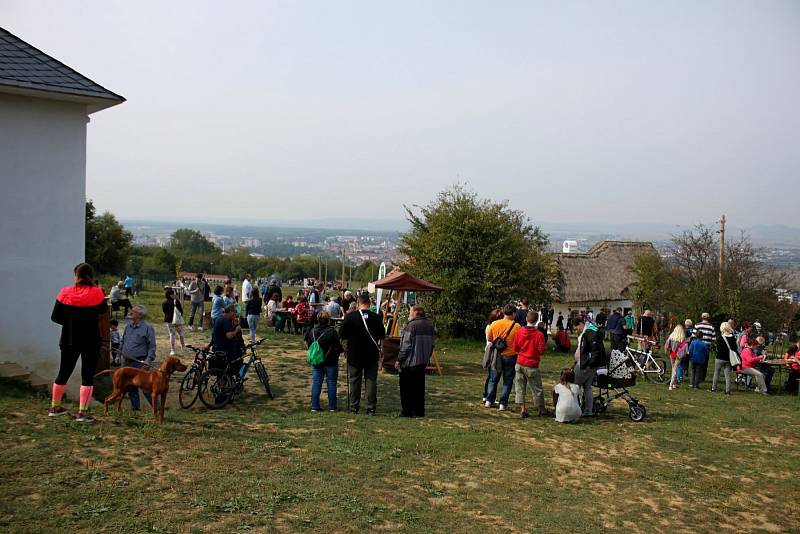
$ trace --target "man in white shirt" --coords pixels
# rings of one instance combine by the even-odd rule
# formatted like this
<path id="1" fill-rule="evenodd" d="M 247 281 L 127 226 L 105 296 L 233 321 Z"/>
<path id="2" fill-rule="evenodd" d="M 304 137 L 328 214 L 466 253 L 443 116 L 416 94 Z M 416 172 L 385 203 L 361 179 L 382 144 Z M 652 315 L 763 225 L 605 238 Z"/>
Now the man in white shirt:
<path id="1" fill-rule="evenodd" d="M 242 289 L 241 298 L 243 303 L 250 301 L 250 296 L 253 286 L 251 281 L 252 277 L 249 273 L 244 276 L 244 280 L 242 284 Z"/>

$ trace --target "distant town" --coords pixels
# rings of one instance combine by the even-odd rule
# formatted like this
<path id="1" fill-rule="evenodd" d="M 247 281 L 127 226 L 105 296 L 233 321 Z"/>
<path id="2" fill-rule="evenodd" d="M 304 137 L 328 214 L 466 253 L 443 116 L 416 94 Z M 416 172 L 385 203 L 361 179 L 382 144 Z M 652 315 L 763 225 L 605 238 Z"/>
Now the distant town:
<path id="1" fill-rule="evenodd" d="M 245 248 L 252 257 L 290 257 L 303 256 L 346 257 L 348 263 L 357 265 L 368 261 L 378 264 L 382 262 L 397 264 L 402 256 L 398 252 L 400 232 L 372 232 L 342 229 L 284 228 L 186 224 L 188 225 L 157 223 L 126 223 L 126 228 L 134 235 L 134 244 L 148 246 L 167 246 L 172 233 L 181 226 L 190 227 L 200 232 L 225 252 Z"/>
<path id="2" fill-rule="evenodd" d="M 348 228 L 313 228 L 245 225 L 200 224 L 169 222 L 123 221 L 127 229 L 133 233 L 135 245 L 166 246 L 173 231 L 181 227 L 189 227 L 199 231 L 225 252 L 246 249 L 249 254 L 255 257 L 269 256 L 286 258 L 299 256 L 346 257 L 348 264 L 355 265 L 365 262 L 396 264 L 403 259 L 398 250 L 404 225 L 400 220 L 397 224 L 398 230 L 383 230 L 373 231 Z M 561 253 L 563 241 L 574 240 L 578 245 L 572 251 L 587 252 L 595 243 L 605 240 L 649 240 L 662 255 L 669 256 L 671 234 L 680 232 L 681 228 L 662 225 L 594 225 L 588 230 L 578 225 L 541 224 L 543 230 L 550 238 L 549 250 Z M 791 294 L 800 288 L 800 235 L 793 229 L 782 227 L 754 227 L 745 230 L 759 248 L 766 263 L 789 272 L 792 281 Z M 740 229 L 734 229 L 733 235 L 737 235 Z"/>

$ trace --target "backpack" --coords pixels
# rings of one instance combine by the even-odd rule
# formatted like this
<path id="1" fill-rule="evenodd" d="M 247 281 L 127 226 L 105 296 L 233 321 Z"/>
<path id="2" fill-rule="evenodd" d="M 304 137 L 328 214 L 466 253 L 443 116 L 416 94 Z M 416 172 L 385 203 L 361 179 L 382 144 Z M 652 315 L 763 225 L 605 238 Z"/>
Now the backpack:
<path id="1" fill-rule="evenodd" d="M 307 363 L 312 366 L 317 366 L 321 365 L 324 361 L 326 355 L 323 351 L 317 339 L 316 341 L 314 332 L 312 330 L 312 336 L 314 336 L 314 340 L 307 350 Z"/>

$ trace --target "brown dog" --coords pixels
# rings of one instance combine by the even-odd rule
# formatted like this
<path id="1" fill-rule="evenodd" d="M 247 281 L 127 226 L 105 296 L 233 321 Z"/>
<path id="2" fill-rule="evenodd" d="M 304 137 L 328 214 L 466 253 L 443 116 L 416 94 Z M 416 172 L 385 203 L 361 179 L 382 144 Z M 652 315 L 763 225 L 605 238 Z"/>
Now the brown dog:
<path id="1" fill-rule="evenodd" d="M 186 371 L 187 367 L 177 358 L 170 356 L 163 363 L 159 369 L 152 371 L 129 367 L 125 367 L 114 370 L 108 370 L 97 373 L 95 377 L 112 374 L 113 391 L 104 401 L 104 414 L 108 415 L 111 402 L 117 401 L 117 412 L 121 411 L 122 400 L 128 388 L 132 386 L 140 388 L 144 394 L 150 396 L 154 417 L 159 420 L 158 405 L 157 401 L 159 397 L 161 401 L 160 410 L 160 421 L 163 422 L 166 397 L 169 387 L 169 380 L 172 373 L 176 371 Z"/>

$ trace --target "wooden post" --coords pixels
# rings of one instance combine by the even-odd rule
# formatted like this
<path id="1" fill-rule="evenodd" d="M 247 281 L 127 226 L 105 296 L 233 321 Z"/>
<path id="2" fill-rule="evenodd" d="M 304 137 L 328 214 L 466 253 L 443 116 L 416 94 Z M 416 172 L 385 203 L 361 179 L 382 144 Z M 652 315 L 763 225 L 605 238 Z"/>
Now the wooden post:
<path id="1" fill-rule="evenodd" d="M 343 291 L 345 288 L 345 267 L 346 249 L 343 249 L 342 254 L 342 281 L 341 283 Z"/>
<path id="2" fill-rule="evenodd" d="M 723 288 L 723 274 L 725 266 L 725 223 L 726 221 L 724 213 L 719 221 L 720 227 L 720 240 L 719 263 L 719 287 L 721 291 Z"/>

